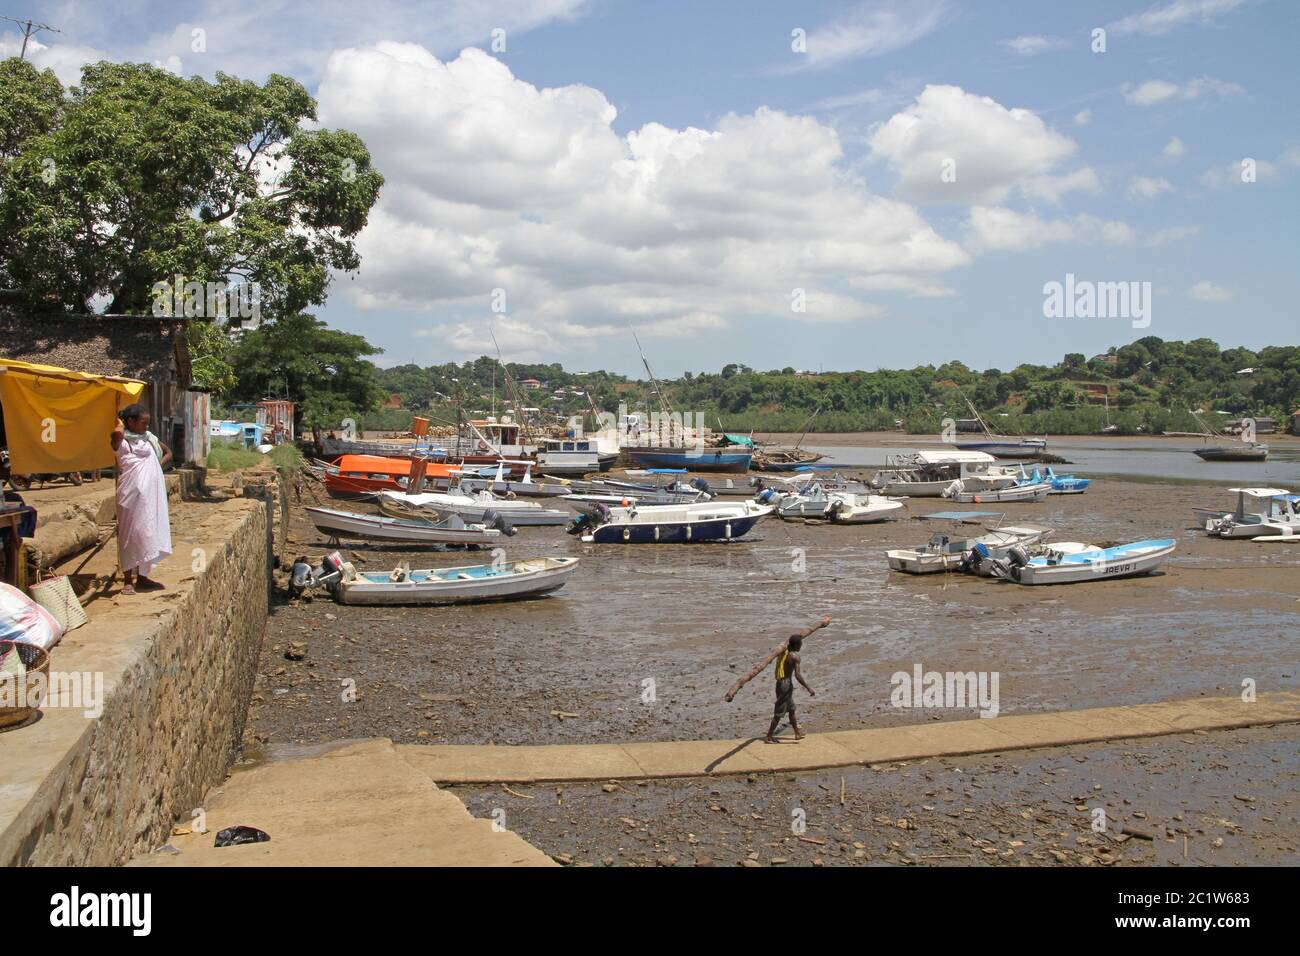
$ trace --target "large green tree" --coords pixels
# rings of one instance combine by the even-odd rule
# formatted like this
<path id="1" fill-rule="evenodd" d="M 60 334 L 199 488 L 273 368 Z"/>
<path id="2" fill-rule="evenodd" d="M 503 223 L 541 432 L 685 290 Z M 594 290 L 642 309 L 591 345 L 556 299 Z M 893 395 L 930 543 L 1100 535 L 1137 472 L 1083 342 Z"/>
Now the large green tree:
<path id="1" fill-rule="evenodd" d="M 252 402 L 269 397 L 286 397 L 295 402 L 299 423 L 308 426 L 336 426 L 345 418 L 358 417 L 373 408 L 384 395 L 377 382 L 377 368 L 365 358 L 383 351 L 357 335 L 331 329 L 309 314 L 294 314 L 241 334 L 230 358 L 237 372 L 238 382 L 229 394 L 230 400 Z"/>
<path id="2" fill-rule="evenodd" d="M 297 80 L 273 74 L 262 85 L 219 73 L 214 81 L 180 77 L 148 65 L 101 62 L 84 68 L 80 85 L 64 91 L 52 74 L 11 58 L 0 67 L 0 279 L 24 292 L 36 308 L 89 312 L 93 300 L 107 300 L 111 312 L 146 313 L 154 307 L 154 284 L 180 275 L 187 281 L 257 282 L 263 319 L 292 315 L 325 300 L 331 273 L 359 268 L 353 237 L 363 228 L 383 182 L 359 136 L 315 127 L 316 103 Z"/>

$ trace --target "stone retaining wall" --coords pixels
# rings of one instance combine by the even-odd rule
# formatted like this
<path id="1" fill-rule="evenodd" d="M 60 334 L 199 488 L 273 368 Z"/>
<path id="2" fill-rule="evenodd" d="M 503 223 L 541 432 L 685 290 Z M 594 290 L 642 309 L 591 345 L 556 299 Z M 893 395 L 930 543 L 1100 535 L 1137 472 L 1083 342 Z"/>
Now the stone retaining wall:
<path id="1" fill-rule="evenodd" d="M 69 634 L 52 655 L 53 671 L 103 671 L 106 691 L 102 715 L 95 719 L 60 708 L 46 708 L 37 724 L 0 734 L 0 865 L 116 865 L 166 842 L 174 819 L 188 819 L 209 788 L 223 780 L 241 737 L 254 682 L 268 608 L 266 503 L 234 499 L 211 508 L 157 575 L 168 585 L 168 592 L 141 596 L 104 608 L 92 607 L 90 624 Z"/>

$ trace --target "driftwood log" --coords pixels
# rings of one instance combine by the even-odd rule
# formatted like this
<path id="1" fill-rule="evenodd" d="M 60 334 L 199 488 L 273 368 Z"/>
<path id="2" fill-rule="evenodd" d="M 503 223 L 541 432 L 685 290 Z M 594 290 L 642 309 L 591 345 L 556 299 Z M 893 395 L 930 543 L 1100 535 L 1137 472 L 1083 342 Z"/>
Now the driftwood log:
<path id="1" fill-rule="evenodd" d="M 742 687 L 756 677 L 783 652 L 788 648 L 789 637 L 775 648 L 758 664 L 745 675 L 737 680 L 723 697 L 726 702 L 731 702 Z M 827 626 L 831 623 L 831 617 L 825 617 L 818 622 L 791 636 L 805 638 L 818 630 Z"/>

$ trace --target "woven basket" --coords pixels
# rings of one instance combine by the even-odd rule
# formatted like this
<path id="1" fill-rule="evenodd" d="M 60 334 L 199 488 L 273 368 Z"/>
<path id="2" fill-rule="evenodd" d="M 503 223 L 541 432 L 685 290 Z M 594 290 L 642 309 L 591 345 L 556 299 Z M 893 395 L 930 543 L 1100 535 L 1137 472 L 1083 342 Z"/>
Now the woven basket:
<path id="1" fill-rule="evenodd" d="M 65 574 L 42 580 L 28 587 L 28 591 L 31 598 L 53 616 L 59 624 L 64 634 L 87 623 L 88 617 L 75 593 L 70 580 Z"/>
<path id="2" fill-rule="evenodd" d="M 20 679 L 12 677 L 2 677 L 0 681 L 0 728 L 22 723 L 38 710 L 44 701 L 43 696 L 35 702 L 35 706 L 28 706 L 29 689 L 13 686 Z M 32 675 L 38 673 L 42 675 L 44 687 L 48 690 L 50 656 L 45 650 L 33 644 L 5 641 L 0 643 L 13 644 L 27 669 L 25 677 L 30 680 Z M 20 705 L 13 705 L 8 702 L 21 700 Z"/>

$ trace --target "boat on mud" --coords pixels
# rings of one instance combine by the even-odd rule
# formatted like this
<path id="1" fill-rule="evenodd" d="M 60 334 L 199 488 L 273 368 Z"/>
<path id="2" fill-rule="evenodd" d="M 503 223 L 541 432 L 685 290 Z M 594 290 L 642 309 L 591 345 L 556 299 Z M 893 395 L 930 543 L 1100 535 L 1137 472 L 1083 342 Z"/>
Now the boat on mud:
<path id="1" fill-rule="evenodd" d="M 379 493 L 377 500 L 382 512 L 393 517 L 413 518 L 428 517 L 431 513 L 441 516 L 454 514 L 469 522 L 484 523 L 489 512 L 498 514 L 511 524 L 518 527 L 563 525 L 569 521 L 570 511 L 555 509 L 547 509 L 535 502 L 498 496 L 486 491 L 464 493 L 454 489 L 446 492 L 429 492 L 409 494 L 385 490 Z"/>
<path id="2" fill-rule="evenodd" d="M 1092 582 L 1150 574 L 1158 569 L 1176 549 L 1175 539 L 1150 539 L 1107 548 L 1097 548 L 1069 553 L 1053 552 L 1032 556 L 1013 547 L 1004 558 L 992 560 L 994 576 L 1023 585 L 1043 585 Z"/>
<path id="3" fill-rule="evenodd" d="M 486 523 L 468 524 L 459 515 L 451 515 L 441 521 L 363 514 L 319 507 L 308 507 L 304 510 L 316 528 L 330 537 L 331 541 L 344 537 L 376 541 L 424 544 L 452 544 L 483 545 L 495 543 L 505 536 L 514 534 L 513 526 L 496 515 Z"/>
<path id="4" fill-rule="evenodd" d="M 895 517 L 904 507 L 902 500 L 878 495 L 826 490 L 820 483 L 814 483 L 801 490 L 782 494 L 772 489 L 765 489 L 758 497 L 758 502 L 775 505 L 777 517 L 788 520 L 824 520 L 836 523 L 873 523 Z"/>
<path id="5" fill-rule="evenodd" d="M 1242 442 L 1194 449 L 1194 453 L 1205 461 L 1218 462 L 1266 462 L 1269 454 L 1269 448 L 1267 444 Z"/>
<path id="6" fill-rule="evenodd" d="M 1027 480 L 1032 483 L 1046 481 L 1050 483 L 1051 487 L 1049 494 L 1055 495 L 1074 494 L 1081 494 L 1091 485 L 1091 479 L 1078 477 L 1074 475 L 1057 475 L 1049 465 L 1041 474 L 1036 467 L 1032 473 L 1027 476 Z"/>
<path id="7" fill-rule="evenodd" d="M 958 490 L 969 491 L 995 490 L 1016 484 L 1021 478 L 1020 469 L 997 465 L 992 455 L 977 451 L 935 450 L 892 456 L 884 469 L 878 471 L 871 481 L 872 489 L 890 496 L 940 497 L 957 483 Z"/>
<path id="8" fill-rule="evenodd" d="M 963 490 L 963 486 L 956 483 L 943 495 L 956 503 L 970 503 L 983 504 L 1016 502 L 1021 503 L 1044 501 L 1053 488 L 1050 481 L 1032 481 L 1027 479 L 1005 487 L 975 491 Z"/>
<path id="9" fill-rule="evenodd" d="M 1228 489 L 1237 494 L 1237 505 L 1233 512 L 1207 517 L 1204 527 L 1207 534 L 1214 538 L 1260 540 L 1290 538 L 1300 535 L 1300 495 L 1294 495 L 1284 489 L 1253 487 Z"/>
<path id="10" fill-rule="evenodd" d="M 963 570 L 972 551 L 979 545 L 984 545 L 989 557 L 1004 556 L 1013 546 L 1037 544 L 1051 534 L 1050 529 L 1030 527 L 1008 527 L 988 530 L 984 534 L 974 537 L 952 536 L 943 532 L 934 533 L 927 543 L 916 548 L 888 550 L 886 555 L 890 569 L 906 573 L 921 574 Z"/>
<path id="11" fill-rule="evenodd" d="M 578 559 L 570 557 L 544 557 L 535 559 L 438 569 L 412 570 L 404 564 L 390 572 L 360 572 L 351 563 L 342 563 L 337 580 L 330 587 L 339 603 L 351 605 L 429 605 L 474 603 L 536 597 L 562 588 L 578 566 Z"/>
<path id="12" fill-rule="evenodd" d="M 710 501 L 683 505 L 657 505 L 607 508 L 603 505 L 591 512 L 578 515 L 570 525 L 568 531 L 587 543 L 692 543 L 735 540 L 747 534 L 758 521 L 773 511 L 773 507 L 749 501 L 737 502 L 717 502 Z"/>
<path id="13" fill-rule="evenodd" d="M 408 487 L 413 470 L 417 470 L 420 459 L 382 457 L 371 455 L 342 455 L 335 462 L 323 466 L 321 476 L 328 494 L 334 498 L 347 500 L 368 498 L 383 490 L 402 490 Z M 458 466 L 434 462 L 424 462 L 425 475 L 431 477 L 448 477 L 456 471 Z"/>

